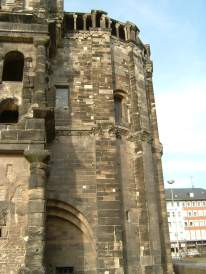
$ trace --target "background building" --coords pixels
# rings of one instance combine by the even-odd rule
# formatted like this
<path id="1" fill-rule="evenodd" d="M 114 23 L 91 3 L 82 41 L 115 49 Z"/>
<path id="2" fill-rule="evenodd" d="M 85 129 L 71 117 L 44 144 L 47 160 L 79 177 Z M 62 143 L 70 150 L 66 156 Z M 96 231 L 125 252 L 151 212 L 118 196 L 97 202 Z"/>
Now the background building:
<path id="1" fill-rule="evenodd" d="M 194 247 L 200 249 L 206 245 L 206 190 L 201 188 L 190 188 L 176 189 L 172 188 L 170 189 L 166 189 L 166 196 L 168 219 L 169 229 L 171 245 L 173 251 L 175 251 L 175 248 L 186 250 Z"/>

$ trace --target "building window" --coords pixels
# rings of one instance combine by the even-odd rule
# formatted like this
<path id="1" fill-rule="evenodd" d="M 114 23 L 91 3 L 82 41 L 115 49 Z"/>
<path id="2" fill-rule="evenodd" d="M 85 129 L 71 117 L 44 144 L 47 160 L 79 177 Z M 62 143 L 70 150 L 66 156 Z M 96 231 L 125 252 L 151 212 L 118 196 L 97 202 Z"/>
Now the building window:
<path id="1" fill-rule="evenodd" d="M 190 222 L 190 226 L 193 226 L 193 222 Z"/>
<path id="2" fill-rule="evenodd" d="M 56 104 L 55 102 L 56 108 L 61 109 L 68 109 L 69 103 L 69 91 L 68 86 L 56 86 Z"/>
<path id="3" fill-rule="evenodd" d="M 19 122 L 18 121 L 19 115 L 18 106 L 15 101 L 14 99 L 4 99 L 0 104 L 0 123 L 10 124 Z"/>
<path id="4" fill-rule="evenodd" d="M 169 218 L 170 216 L 170 212 L 168 210 L 167 215 Z"/>
<path id="5" fill-rule="evenodd" d="M 56 274 L 74 274 L 74 268 L 72 267 L 56 267 Z"/>
<path id="6" fill-rule="evenodd" d="M 24 61 L 24 55 L 21 53 L 17 51 L 12 51 L 8 53 L 7 53 L 5 57 L 3 68 L 3 73 L 2 80 L 5 81 L 22 81 L 23 79 Z"/>
<path id="7" fill-rule="evenodd" d="M 192 212 L 189 211 L 188 214 L 188 216 L 192 216 Z"/>
<path id="8" fill-rule="evenodd" d="M 114 104 L 115 120 L 115 124 L 118 125 L 123 125 L 127 124 L 128 120 L 128 115 L 125 97 L 125 92 L 117 90 L 117 91 L 114 92 Z"/>
<path id="9" fill-rule="evenodd" d="M 115 95 L 114 98 L 115 115 L 115 122 L 118 126 L 119 125 L 122 123 L 122 116 L 123 112 L 122 114 L 123 108 L 123 97 L 118 95 Z"/>
<path id="10" fill-rule="evenodd" d="M 185 222 L 185 228 L 187 226 L 187 222 Z"/>

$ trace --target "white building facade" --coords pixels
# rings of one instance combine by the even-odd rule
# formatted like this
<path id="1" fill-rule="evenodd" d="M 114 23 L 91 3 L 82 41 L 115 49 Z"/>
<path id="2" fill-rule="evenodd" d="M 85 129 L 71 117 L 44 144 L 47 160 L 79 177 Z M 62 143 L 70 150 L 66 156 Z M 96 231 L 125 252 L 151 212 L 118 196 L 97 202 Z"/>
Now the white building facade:
<path id="1" fill-rule="evenodd" d="M 170 236 L 171 245 L 172 251 L 176 251 L 190 248 L 200 246 L 206 245 L 206 190 L 199 188 L 186 188 L 182 189 L 166 189 L 166 199 L 167 205 L 168 221 Z"/>

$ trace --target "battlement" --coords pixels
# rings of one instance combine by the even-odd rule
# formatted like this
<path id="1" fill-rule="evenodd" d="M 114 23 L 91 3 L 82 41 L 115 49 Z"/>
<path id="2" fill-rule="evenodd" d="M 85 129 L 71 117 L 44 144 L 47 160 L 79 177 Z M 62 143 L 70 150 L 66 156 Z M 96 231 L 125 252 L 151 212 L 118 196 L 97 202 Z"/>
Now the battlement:
<path id="1" fill-rule="evenodd" d="M 114 36 L 122 40 L 126 41 L 133 40 L 131 41 L 136 41 L 139 33 L 139 31 L 138 27 L 134 24 L 128 21 L 125 23 L 123 23 L 117 20 L 115 20 L 109 17 L 105 11 L 97 10 L 91 10 L 91 13 L 68 12 L 65 12 L 64 19 L 64 29 L 65 33 L 75 31 L 79 31 L 83 30 L 84 31 L 92 29 L 96 29 L 98 28 L 111 30 L 112 36 Z"/>

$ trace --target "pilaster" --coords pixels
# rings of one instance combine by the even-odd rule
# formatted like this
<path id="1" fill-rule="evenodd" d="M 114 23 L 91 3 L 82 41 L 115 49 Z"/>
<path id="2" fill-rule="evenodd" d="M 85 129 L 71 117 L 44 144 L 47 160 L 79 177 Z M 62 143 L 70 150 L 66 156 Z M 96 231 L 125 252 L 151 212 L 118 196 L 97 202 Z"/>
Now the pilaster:
<path id="1" fill-rule="evenodd" d="M 46 202 L 45 187 L 47 179 L 47 165 L 49 158 L 49 152 L 46 150 L 25 150 L 24 154 L 26 158 L 30 163 L 30 171 L 31 173 L 29 183 L 29 190 L 28 213 L 27 238 L 26 243 L 25 266 L 29 274 L 45 274 L 44 260 L 45 240 L 45 231 L 46 209 Z M 27 273 L 26 271 L 22 273 Z"/>
<path id="2" fill-rule="evenodd" d="M 46 57 L 47 59 L 46 52 L 46 45 L 50 39 L 47 37 L 44 38 L 36 39 L 34 42 L 34 43 L 36 47 L 36 69 L 35 86 L 35 90 L 33 100 L 33 102 L 38 104 L 41 108 L 42 107 L 46 106 L 46 91 L 45 93 L 46 85 L 46 80 L 45 82 L 46 74 Z"/>
<path id="3" fill-rule="evenodd" d="M 132 115 L 131 119 L 132 123 L 131 134 L 131 141 L 134 142 L 136 157 L 134 161 L 134 178 L 136 182 L 137 191 L 137 195 L 136 199 L 137 203 L 138 218 L 139 224 L 138 226 L 139 240 L 140 266 L 142 273 L 155 274 L 162 274 L 163 272 L 161 258 L 161 247 L 159 226 L 160 222 L 157 203 L 157 193 L 155 185 L 155 177 L 152 153 L 152 139 L 147 104 L 147 99 L 145 91 L 144 72 L 143 64 L 139 61 L 141 58 L 141 52 L 131 44 L 130 51 L 130 69 L 131 89 Z"/>

